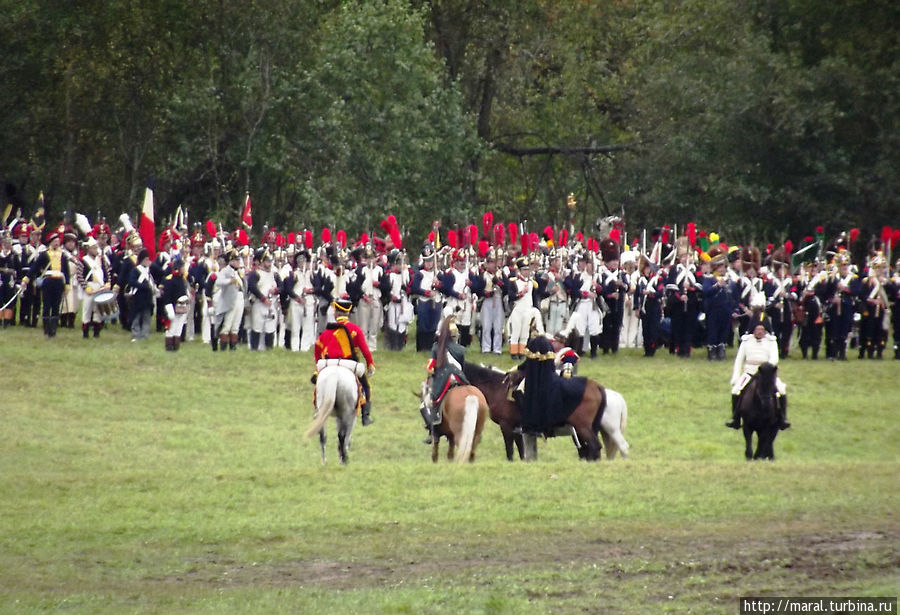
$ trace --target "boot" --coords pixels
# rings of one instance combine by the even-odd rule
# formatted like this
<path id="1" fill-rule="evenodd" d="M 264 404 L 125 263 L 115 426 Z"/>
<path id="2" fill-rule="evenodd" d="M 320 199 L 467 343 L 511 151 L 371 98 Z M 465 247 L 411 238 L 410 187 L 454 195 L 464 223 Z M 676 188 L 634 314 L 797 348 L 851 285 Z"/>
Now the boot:
<path id="1" fill-rule="evenodd" d="M 210 325 L 210 344 L 213 352 L 218 351 L 219 337 L 216 333 L 215 327 L 212 325 Z"/>
<path id="2" fill-rule="evenodd" d="M 428 433 L 426 437 L 423 441 L 423 443 L 428 444 L 433 444 L 433 422 L 431 414 L 423 402 L 420 408 L 420 412 L 425 424 L 425 428 Z"/>
<path id="3" fill-rule="evenodd" d="M 843 361 L 847 361 L 846 354 L 846 349 L 844 345 L 842 344 L 839 349 L 838 354 L 838 360 Z"/>
<path id="4" fill-rule="evenodd" d="M 173 351 L 178 351 L 180 348 L 181 341 L 181 337 L 180 336 L 177 336 L 173 337 Z"/>
<path id="5" fill-rule="evenodd" d="M 717 346 L 717 359 L 720 361 L 726 361 L 726 348 L 724 343 Z"/>
<path id="6" fill-rule="evenodd" d="M 56 336 L 59 323 L 59 316 L 53 317 L 52 315 L 49 320 L 48 327 L 49 332 L 48 334 L 51 338 Z"/>
<path id="7" fill-rule="evenodd" d="M 801 349 L 802 359 L 807 359 L 808 349 L 807 347 L 803 346 L 801 346 Z"/>
<path id="8" fill-rule="evenodd" d="M 361 414 L 362 422 L 363 426 L 371 425 L 374 421 L 370 416 L 371 404 L 368 400 L 361 406 Z"/>
<path id="9" fill-rule="evenodd" d="M 253 351 L 259 350 L 260 334 L 259 332 L 253 331 L 252 330 L 249 332 L 250 346 L 250 350 Z"/>
<path id="10" fill-rule="evenodd" d="M 811 359 L 813 360 L 817 360 L 818 359 L 819 347 L 818 345 L 812 347 L 812 355 Z"/>
<path id="11" fill-rule="evenodd" d="M 590 358 L 597 358 L 597 351 L 600 345 L 601 335 L 594 335 L 590 337 Z"/>
<path id="12" fill-rule="evenodd" d="M 708 357 L 708 361 L 712 362 L 718 360 L 718 352 L 717 347 L 711 346 L 707 346 Z"/>
<path id="13" fill-rule="evenodd" d="M 265 333 L 264 336 L 264 341 L 265 349 L 270 350 L 274 348 L 275 337 L 275 333 Z M 289 343 L 288 346 L 289 349 Z"/>
<path id="14" fill-rule="evenodd" d="M 292 332 L 288 329 L 284 329 L 284 348 L 287 350 L 291 350 L 291 340 Z"/>
<path id="15" fill-rule="evenodd" d="M 84 339 L 88 339 L 89 335 L 88 331 L 89 327 L 89 325 L 83 322 L 82 327 L 83 337 Z"/>
<path id="16" fill-rule="evenodd" d="M 894 360 L 900 360 L 900 346 L 894 348 Z"/>
<path id="17" fill-rule="evenodd" d="M 864 346 L 860 346 L 858 360 L 862 360 L 866 358 L 866 349 Z"/>
<path id="18" fill-rule="evenodd" d="M 227 337 L 229 338 L 228 343 L 230 351 L 235 351 L 237 347 L 239 339 L 239 334 L 231 334 Z"/>
<path id="19" fill-rule="evenodd" d="M 93 324 L 93 337 L 95 338 L 99 338 L 101 329 L 102 329 L 102 323 L 96 322 L 94 323 Z"/>
<path id="20" fill-rule="evenodd" d="M 173 338 L 170 336 L 166 336 L 165 339 L 165 350 L 167 351 L 171 351 L 174 349 L 173 346 Z"/>
<path id="21" fill-rule="evenodd" d="M 43 332 L 45 336 L 50 337 L 50 335 L 49 318 L 45 317 L 42 317 L 42 322 Z"/>
<path id="22" fill-rule="evenodd" d="M 779 424 L 778 426 L 779 430 L 783 430 L 787 429 L 791 427 L 791 423 L 787 421 L 786 413 L 787 407 L 787 399 L 786 395 L 782 395 L 782 396 L 778 398 L 778 412 Z"/>
<path id="23" fill-rule="evenodd" d="M 740 429 L 740 418 L 738 415 L 738 407 L 739 395 L 732 394 L 732 417 L 731 421 L 725 424 L 727 428 L 728 427 L 734 429 Z"/>

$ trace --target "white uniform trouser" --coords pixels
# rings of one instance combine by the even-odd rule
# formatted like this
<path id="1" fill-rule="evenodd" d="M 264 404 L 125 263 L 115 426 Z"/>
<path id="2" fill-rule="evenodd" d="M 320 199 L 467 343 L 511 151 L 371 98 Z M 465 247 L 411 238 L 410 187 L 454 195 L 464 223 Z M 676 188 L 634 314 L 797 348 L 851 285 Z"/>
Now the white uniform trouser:
<path id="1" fill-rule="evenodd" d="M 166 337 L 180 337 L 187 322 L 188 314 L 175 314 L 170 317 L 170 324 L 166 331 Z"/>
<path id="2" fill-rule="evenodd" d="M 270 304 L 266 305 L 261 301 L 258 300 L 254 301 L 251 307 L 251 330 L 255 332 L 269 334 L 275 332 L 278 324 L 277 313 L 279 307 L 276 299 L 270 299 Z"/>
<path id="3" fill-rule="evenodd" d="M 93 298 L 93 293 L 87 293 L 83 293 L 83 298 L 81 314 L 81 319 L 83 324 L 94 322 L 98 323 L 102 321 L 102 317 L 99 312 L 95 310 Z M 100 283 L 89 282 L 86 286 L 94 292 L 103 287 Z"/>
<path id="4" fill-rule="evenodd" d="M 736 382 L 733 382 L 732 393 L 734 395 L 740 394 L 757 370 L 758 366 L 754 365 L 746 365 L 744 372 Z M 776 390 L 778 395 L 782 396 L 786 394 L 786 385 L 780 378 L 776 376 Z"/>
<path id="5" fill-rule="evenodd" d="M 602 334 L 602 318 L 601 313 L 593 298 L 583 298 L 578 301 L 575 312 L 580 316 L 574 326 L 578 334 L 584 338 L 582 352 L 590 350 L 590 341 L 589 337 Z"/>
<path id="6" fill-rule="evenodd" d="M 565 327 L 568 316 L 568 306 L 566 301 L 550 300 L 548 308 L 547 334 L 554 336 L 561 331 Z"/>
<path id="7" fill-rule="evenodd" d="M 360 328 L 364 331 L 367 344 L 371 351 L 377 350 L 377 341 L 378 335 L 383 323 L 383 316 L 382 307 L 379 299 L 369 297 L 368 300 L 364 298 L 359 301 L 357 308 Z"/>
<path id="8" fill-rule="evenodd" d="M 308 295 L 298 301 L 292 297 L 289 303 L 287 318 L 287 326 L 291 330 L 290 350 L 295 351 L 309 351 L 315 339 L 315 311 L 316 301 L 315 297 Z"/>
<path id="9" fill-rule="evenodd" d="M 196 300 L 201 302 L 201 335 L 204 343 L 209 343 L 211 338 L 210 325 L 210 308 L 205 291 L 201 291 Z"/>
<path id="10" fill-rule="evenodd" d="M 630 302 L 626 302 L 620 334 L 620 346 L 627 348 L 635 348 L 641 346 L 640 323 L 639 314 L 633 308 Z"/>
<path id="11" fill-rule="evenodd" d="M 509 343 L 512 345 L 523 345 L 527 344 L 529 336 L 531 323 L 534 319 L 538 332 L 543 332 L 543 323 L 541 317 L 540 311 L 532 305 L 527 303 L 517 303 L 510 315 L 508 324 L 509 328 Z"/>
<path id="12" fill-rule="evenodd" d="M 412 320 L 414 316 L 412 305 L 406 296 L 402 296 L 400 301 L 396 302 L 392 301 L 387 305 L 386 310 L 387 327 L 391 330 L 400 333 L 405 333 L 408 329 L 408 325 Z"/>
<path id="13" fill-rule="evenodd" d="M 225 313 L 216 314 L 215 323 L 220 335 L 226 335 L 237 334 L 240 328 L 241 323 L 243 319 L 244 309 L 244 304 L 243 297 L 239 296 L 231 310 Z"/>
<path id="14" fill-rule="evenodd" d="M 473 306 L 471 301 L 458 299 L 454 297 L 448 297 L 442 311 L 442 317 L 455 314 L 457 324 L 463 326 L 472 326 Z"/>
<path id="15" fill-rule="evenodd" d="M 481 307 L 481 323 L 482 327 L 481 342 L 481 349 L 483 353 L 488 353 L 492 351 L 499 354 L 502 350 L 502 340 L 504 320 L 504 314 L 502 298 L 498 292 L 485 298 Z"/>

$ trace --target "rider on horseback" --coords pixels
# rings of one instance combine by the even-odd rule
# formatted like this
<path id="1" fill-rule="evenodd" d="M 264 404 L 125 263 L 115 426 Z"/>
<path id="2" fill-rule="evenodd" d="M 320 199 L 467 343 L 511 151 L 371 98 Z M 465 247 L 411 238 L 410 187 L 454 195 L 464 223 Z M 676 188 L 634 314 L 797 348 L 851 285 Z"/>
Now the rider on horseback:
<path id="1" fill-rule="evenodd" d="M 734 429 L 739 429 L 741 421 L 738 413 L 739 403 L 741 393 L 760 365 L 767 362 L 777 366 L 779 357 L 779 351 L 776 337 L 771 334 L 772 326 L 771 320 L 761 312 L 755 312 L 748 328 L 750 332 L 742 336 L 740 346 L 735 361 L 731 382 L 732 386 L 732 420 L 725 425 Z M 785 385 L 780 379 L 776 377 L 779 429 L 788 429 L 791 425 L 786 419 L 787 398 Z"/>
<path id="2" fill-rule="evenodd" d="M 354 370 L 359 378 L 365 400 L 361 409 L 362 422 L 364 426 L 370 425 L 373 421 L 370 417 L 370 389 L 366 372 L 371 376 L 374 372 L 374 363 L 372 355 L 365 339 L 365 335 L 360 327 L 349 321 L 349 314 L 352 308 L 352 302 L 345 299 L 338 299 L 332 303 L 337 322 L 327 324 L 326 329 L 319 335 L 314 348 L 314 359 L 318 367 L 320 360 L 344 360 L 362 365 L 357 354 L 357 350 L 362 353 L 365 363 L 365 370 Z"/>
<path id="3" fill-rule="evenodd" d="M 439 409 L 445 394 L 452 387 L 458 384 L 470 384 L 463 371 L 465 364 L 465 347 L 458 343 L 459 334 L 454 315 L 448 315 L 441 324 L 438 339 L 433 345 L 430 359 L 426 368 L 432 379 L 431 386 L 431 411 L 423 404 L 421 411 L 427 429 L 429 433 L 424 442 L 430 445 L 433 441 L 433 425 L 440 422 L 437 418 L 441 416 Z"/>

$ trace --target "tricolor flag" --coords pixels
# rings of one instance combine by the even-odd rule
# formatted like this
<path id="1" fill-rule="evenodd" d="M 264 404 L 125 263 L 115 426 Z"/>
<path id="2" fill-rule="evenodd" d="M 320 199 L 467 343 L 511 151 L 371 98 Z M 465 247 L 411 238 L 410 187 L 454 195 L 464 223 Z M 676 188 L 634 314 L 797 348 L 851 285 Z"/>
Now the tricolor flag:
<path id="1" fill-rule="evenodd" d="M 249 192 L 247 192 L 241 218 L 243 224 L 247 229 L 248 231 L 252 229 L 252 219 L 251 202 Z"/>
<path id="2" fill-rule="evenodd" d="M 153 190 L 148 186 L 146 189 L 145 194 L 142 211 L 140 216 L 139 229 L 138 231 L 144 246 L 149 252 L 150 258 L 154 259 L 156 255 L 156 238 L 154 217 Z"/>

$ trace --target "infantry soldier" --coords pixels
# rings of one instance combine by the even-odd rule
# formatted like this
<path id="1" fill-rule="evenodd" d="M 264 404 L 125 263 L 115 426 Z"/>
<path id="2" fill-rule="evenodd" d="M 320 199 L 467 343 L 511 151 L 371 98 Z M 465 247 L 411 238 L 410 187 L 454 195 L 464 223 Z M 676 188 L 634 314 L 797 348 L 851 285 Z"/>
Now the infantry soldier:
<path id="1" fill-rule="evenodd" d="M 459 344 L 465 347 L 470 346 L 472 339 L 471 328 L 475 307 L 472 289 L 473 280 L 468 269 L 468 254 L 464 248 L 453 250 L 451 258 L 452 267 L 440 276 L 441 289 L 446 298 L 445 304 L 442 312 L 443 316 L 454 315 L 459 335 Z"/>
<path id="2" fill-rule="evenodd" d="M 36 327 L 38 318 L 41 313 L 41 294 L 36 285 L 36 281 L 33 277 L 29 277 L 29 273 L 34 265 L 36 260 L 41 252 L 41 238 L 42 230 L 29 223 L 20 225 L 20 233 L 19 237 L 21 249 L 19 261 L 20 267 L 18 279 L 22 280 L 28 277 L 29 281 L 23 289 L 20 296 L 20 311 L 19 318 L 21 326 Z"/>
<path id="3" fill-rule="evenodd" d="M 889 307 L 889 299 L 885 287 L 887 283 L 887 263 L 880 250 L 870 258 L 868 265 L 868 274 L 861 284 L 860 307 L 861 318 L 860 329 L 859 359 L 868 358 L 882 358 L 884 348 L 886 344 L 887 331 L 884 325 L 886 312 Z"/>
<path id="4" fill-rule="evenodd" d="M 826 306 L 825 315 L 826 357 L 830 360 L 846 360 L 846 351 L 847 339 L 851 331 L 856 305 L 856 299 L 860 293 L 861 285 L 858 276 L 850 270 L 850 256 L 846 250 L 841 250 L 835 255 L 833 265 L 825 282 L 818 285 L 822 302 Z"/>
<path id="5" fill-rule="evenodd" d="M 318 264 L 315 268 L 315 272 L 312 279 L 314 292 L 317 298 L 316 319 L 316 330 L 320 332 L 324 331 L 329 320 L 334 320 L 331 306 L 332 302 L 336 297 L 334 293 L 336 277 L 333 265 L 337 258 L 334 247 L 323 243 L 318 250 Z M 330 234 L 325 234 L 323 229 L 323 242 L 326 237 L 330 238 Z"/>
<path id="6" fill-rule="evenodd" d="M 442 306 L 442 299 L 439 292 L 439 282 L 436 276 L 436 255 L 432 245 L 428 243 L 423 246 L 421 253 L 421 268 L 414 274 L 410 289 L 410 295 L 416 297 L 415 308 L 417 326 L 416 339 L 416 351 L 430 351 L 435 339 L 435 333 L 439 323 Z"/>
<path id="7" fill-rule="evenodd" d="M 549 335 L 555 336 L 565 328 L 569 317 L 568 308 L 568 294 L 565 286 L 565 282 L 568 272 L 563 269 L 562 263 L 563 257 L 567 255 L 567 250 L 562 247 L 550 253 L 549 265 L 547 273 L 547 285 L 546 289 L 548 294 L 547 321 L 546 330 Z"/>
<path id="8" fill-rule="evenodd" d="M 241 258 L 238 252 L 233 248 L 228 251 L 225 259 L 227 264 L 219 271 L 215 279 L 213 296 L 214 324 L 221 350 L 228 348 L 234 352 L 238 342 L 238 333 L 244 309 L 243 278 L 240 269 Z"/>
<path id="9" fill-rule="evenodd" d="M 85 253 L 77 270 L 77 281 L 83 292 L 82 315 L 82 323 L 83 337 L 88 339 L 89 329 L 93 328 L 93 337 L 98 337 L 103 324 L 103 316 L 94 304 L 94 297 L 96 293 L 110 288 L 111 269 L 110 264 L 106 256 L 100 253 L 98 242 L 92 236 L 84 243 Z"/>
<path id="10" fill-rule="evenodd" d="M 713 361 L 720 361 L 726 358 L 725 347 L 731 332 L 731 317 L 733 310 L 734 293 L 733 284 L 726 275 L 727 253 L 721 246 L 712 246 L 708 252 L 711 275 L 703 277 L 704 310 L 706 315 L 708 360 Z"/>
<path id="11" fill-rule="evenodd" d="M 900 360 L 900 258 L 895 262 L 893 274 L 884 287 L 889 301 L 891 305 L 894 351 L 894 360 Z"/>
<path id="12" fill-rule="evenodd" d="M 640 273 L 637 269 L 639 254 L 634 249 L 621 253 L 620 264 L 624 273 L 622 278 L 627 287 L 623 288 L 623 315 L 620 339 L 620 343 L 627 348 L 637 348 L 640 343 L 640 301 L 636 294 Z"/>
<path id="13" fill-rule="evenodd" d="M 507 295 L 509 304 L 511 308 L 508 321 L 510 354 L 514 361 L 524 357 L 531 330 L 533 324 L 543 331 L 539 310 L 535 310 L 535 292 L 538 286 L 537 281 L 532 277 L 531 264 L 527 257 L 522 256 L 516 259 L 516 275 L 507 282 Z"/>
<path id="14" fill-rule="evenodd" d="M 279 295 L 282 289 L 282 282 L 280 277 L 273 269 L 273 257 L 268 248 L 262 247 L 257 249 L 254 255 L 255 267 L 249 274 L 247 280 L 248 297 L 251 307 L 250 350 L 261 350 L 261 340 L 269 351 L 274 347 L 278 313 L 280 309 Z"/>
<path id="15" fill-rule="evenodd" d="M 306 351 L 312 347 L 316 337 L 316 299 L 313 283 L 314 272 L 309 253 L 306 249 L 300 249 L 294 256 L 295 260 L 293 269 L 284 284 L 284 294 L 288 302 L 286 321 L 285 346 L 291 350 L 295 351 L 299 350 Z"/>
<path id="16" fill-rule="evenodd" d="M 408 296 L 408 291 L 411 279 L 410 272 L 404 261 L 405 254 L 397 249 L 393 249 L 388 256 L 389 271 L 384 276 L 382 282 L 382 298 L 387 302 L 386 309 L 386 324 L 385 333 L 388 350 L 402 350 L 406 343 L 408 326 L 413 317 L 413 308 Z"/>
<path id="17" fill-rule="evenodd" d="M 130 305 L 132 309 L 131 322 L 132 341 L 148 338 L 150 331 L 150 323 L 153 313 L 154 304 L 160 293 L 159 289 L 150 271 L 151 263 L 149 252 L 146 248 L 142 248 L 136 257 L 137 265 L 130 271 L 128 281 L 129 292 L 132 298 Z"/>
<path id="18" fill-rule="evenodd" d="M 68 260 L 60 246 L 61 234 L 65 229 L 54 229 L 47 234 L 47 249 L 41 249 L 33 260 L 29 273 L 23 278 L 21 287 L 23 291 L 28 288 L 30 282 L 35 281 L 35 287 L 39 287 L 41 295 L 42 321 L 45 335 L 49 338 L 55 337 L 59 320 L 61 300 L 70 283 Z"/>
<path id="19" fill-rule="evenodd" d="M 13 236 L 8 233 L 3 233 L 0 237 L 0 318 L 3 328 L 15 325 L 15 305 L 17 289 L 17 277 L 19 269 L 19 258 L 13 248 Z"/>
<path id="20" fill-rule="evenodd" d="M 599 271 L 600 285 L 599 291 L 605 302 L 608 310 L 604 314 L 601 338 L 601 346 L 604 354 L 617 353 L 621 328 L 624 315 L 625 296 L 628 286 L 624 273 L 619 270 L 619 259 L 620 247 L 617 241 L 607 238 L 600 242 L 600 251 L 604 262 Z"/>
<path id="21" fill-rule="evenodd" d="M 79 307 L 81 287 L 77 284 L 69 284 L 63 295 L 60 307 L 60 325 L 65 328 L 74 328 L 76 313 Z M 66 226 L 63 235 L 62 249 L 67 259 L 69 271 L 69 280 L 75 281 L 77 274 L 77 269 L 80 259 L 77 247 L 77 234 L 74 228 Z"/>
<path id="22" fill-rule="evenodd" d="M 640 314 L 644 353 L 644 357 L 653 357 L 660 344 L 660 328 L 663 312 L 663 304 L 665 297 L 665 283 L 667 275 L 665 269 L 659 267 L 642 254 L 639 260 L 639 269 L 641 273 L 636 292 Z"/>
<path id="23" fill-rule="evenodd" d="M 817 293 L 817 285 L 824 280 L 824 273 L 817 270 L 817 265 L 814 259 L 803 264 L 803 271 L 798 290 L 798 306 L 795 316 L 800 329 L 798 342 L 804 359 L 810 354 L 813 360 L 817 360 L 822 338 L 823 322 L 823 311 L 821 301 Z"/>
<path id="24" fill-rule="evenodd" d="M 383 324 L 383 314 L 380 283 L 385 271 L 375 262 L 377 256 L 371 245 L 366 245 L 362 254 L 362 261 L 356 269 L 356 278 L 360 295 L 357 308 L 359 323 L 365 335 L 367 344 L 371 351 L 376 351 L 378 334 Z"/>
<path id="25" fill-rule="evenodd" d="M 766 313 L 771 319 L 775 334 L 778 341 L 780 357 L 784 358 L 788 357 L 793 330 L 792 313 L 792 306 L 797 298 L 793 278 L 790 271 L 791 263 L 788 249 L 779 248 L 773 252 L 770 263 L 770 275 L 766 288 L 771 291 L 767 293 Z"/>
<path id="26" fill-rule="evenodd" d="M 597 293 L 597 276 L 595 275 L 593 257 L 585 251 L 579 259 L 579 270 L 567 279 L 568 290 L 575 306 L 571 324 L 577 333 L 577 339 L 573 345 L 575 352 L 589 350 L 592 358 L 596 357 L 602 331 L 602 315 Z"/>
<path id="27" fill-rule="evenodd" d="M 162 302 L 164 314 L 165 334 L 165 350 L 170 351 L 178 351 L 180 346 L 182 332 L 187 322 L 188 314 L 191 308 L 189 297 L 189 285 L 187 277 L 187 265 L 180 255 L 172 258 L 171 262 L 170 273 L 163 281 Z"/>
<path id="28" fill-rule="evenodd" d="M 667 294 L 667 305 L 669 309 L 671 320 L 672 349 L 677 356 L 684 358 L 690 358 L 692 345 L 700 307 L 702 286 L 698 282 L 696 276 L 696 270 L 692 262 L 692 253 L 686 237 L 680 237 L 676 243 L 676 264 L 670 268 L 666 284 Z"/>

